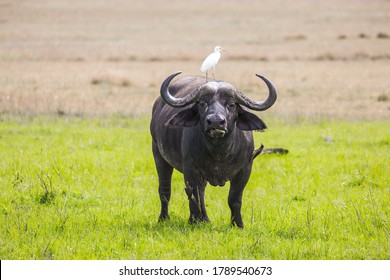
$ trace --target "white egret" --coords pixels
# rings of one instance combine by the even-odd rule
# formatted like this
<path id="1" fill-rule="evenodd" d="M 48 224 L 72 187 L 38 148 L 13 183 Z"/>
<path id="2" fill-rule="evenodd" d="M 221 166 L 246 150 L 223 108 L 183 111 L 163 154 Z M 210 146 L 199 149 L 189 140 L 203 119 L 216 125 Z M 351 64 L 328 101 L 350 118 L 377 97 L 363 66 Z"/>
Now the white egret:
<path id="1" fill-rule="evenodd" d="M 226 50 L 219 46 L 217 46 L 214 48 L 214 52 L 207 56 L 205 60 L 204 60 L 200 69 L 200 70 L 202 73 L 206 73 L 206 82 L 207 80 L 208 76 L 208 72 L 211 68 L 212 70 L 212 74 L 215 81 L 215 79 L 214 72 L 216 64 L 217 64 L 221 56 L 221 51 L 226 51 Z"/>

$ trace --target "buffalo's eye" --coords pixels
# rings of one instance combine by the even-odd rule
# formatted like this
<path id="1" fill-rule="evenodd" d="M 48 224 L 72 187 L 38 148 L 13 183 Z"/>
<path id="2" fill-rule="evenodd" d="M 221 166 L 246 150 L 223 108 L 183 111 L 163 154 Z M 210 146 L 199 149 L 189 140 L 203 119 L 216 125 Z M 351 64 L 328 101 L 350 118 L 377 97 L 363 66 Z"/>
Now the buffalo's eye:
<path id="1" fill-rule="evenodd" d="M 234 110 L 236 108 L 236 104 L 234 103 L 229 103 L 227 107 L 228 107 L 229 110 Z"/>
<path id="2" fill-rule="evenodd" d="M 200 103 L 199 101 L 199 106 L 204 109 L 208 107 L 206 106 L 208 106 L 206 102 L 201 101 Z"/>

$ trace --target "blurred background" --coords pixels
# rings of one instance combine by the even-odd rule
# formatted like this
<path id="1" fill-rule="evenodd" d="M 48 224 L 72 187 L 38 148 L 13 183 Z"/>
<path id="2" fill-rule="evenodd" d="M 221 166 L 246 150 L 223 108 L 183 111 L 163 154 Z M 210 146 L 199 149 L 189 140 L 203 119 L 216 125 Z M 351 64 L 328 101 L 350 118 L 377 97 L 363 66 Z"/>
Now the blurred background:
<path id="1" fill-rule="evenodd" d="M 352 0 L 348 1 L 330 0 L 273 0 L 209 1 L 105 0 L 0 0 L 0 113 L 15 114 L 42 114 L 88 116 L 102 116 L 113 115 L 134 116 L 150 114 L 153 102 L 159 95 L 160 84 L 170 73 L 180 70 L 186 75 L 201 75 L 199 68 L 204 58 L 218 45 L 226 49 L 216 68 L 215 76 L 232 84 L 252 98 L 263 100 L 267 94 L 265 86 L 254 76 L 255 72 L 264 75 L 273 81 L 279 90 L 279 100 L 267 113 L 283 118 L 321 118 L 365 120 L 390 119 L 390 0 Z"/>

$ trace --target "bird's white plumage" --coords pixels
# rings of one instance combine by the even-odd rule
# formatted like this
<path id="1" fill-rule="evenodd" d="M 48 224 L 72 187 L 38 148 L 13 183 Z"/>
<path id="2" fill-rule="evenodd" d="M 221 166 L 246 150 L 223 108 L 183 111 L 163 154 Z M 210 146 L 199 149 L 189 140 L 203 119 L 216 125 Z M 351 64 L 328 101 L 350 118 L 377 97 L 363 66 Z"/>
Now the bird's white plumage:
<path id="1" fill-rule="evenodd" d="M 221 56 L 221 51 L 224 51 L 224 49 L 219 46 L 217 46 L 214 48 L 214 52 L 207 56 L 205 60 L 204 60 L 200 69 L 201 72 L 204 73 L 206 72 L 206 80 L 207 78 L 207 73 L 210 69 L 214 70 L 216 65 L 218 62 Z"/>

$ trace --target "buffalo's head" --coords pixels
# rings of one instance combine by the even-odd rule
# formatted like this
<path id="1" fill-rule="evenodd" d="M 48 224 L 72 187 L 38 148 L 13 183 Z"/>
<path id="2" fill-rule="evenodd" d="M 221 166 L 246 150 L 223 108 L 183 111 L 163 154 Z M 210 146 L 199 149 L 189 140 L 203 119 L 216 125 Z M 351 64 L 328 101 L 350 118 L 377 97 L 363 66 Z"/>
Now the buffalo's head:
<path id="1" fill-rule="evenodd" d="M 181 111 L 171 117 L 166 124 L 172 126 L 190 127 L 200 124 L 203 131 L 209 138 L 222 138 L 232 132 L 237 127 L 241 130 L 262 130 L 266 128 L 265 123 L 255 115 L 244 108 L 246 108 L 258 111 L 263 111 L 269 108 L 275 103 L 277 96 L 275 86 L 266 78 L 260 75 L 256 75 L 266 83 L 269 90 L 268 98 L 264 101 L 260 102 L 253 101 L 247 97 L 230 84 L 220 81 L 208 82 L 197 88 L 185 97 L 173 97 L 169 91 L 169 85 L 172 79 L 182 72 L 176 72 L 168 77 L 162 84 L 160 94 L 167 104 L 173 107 L 184 107 L 192 104 L 194 105 Z"/>

